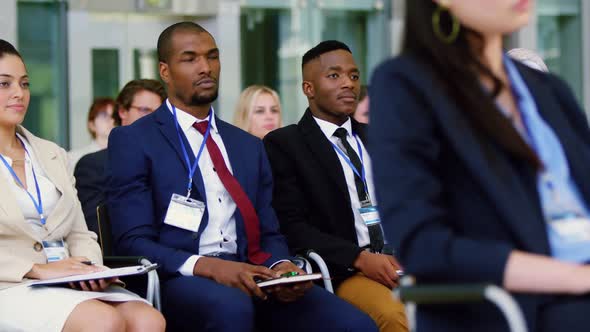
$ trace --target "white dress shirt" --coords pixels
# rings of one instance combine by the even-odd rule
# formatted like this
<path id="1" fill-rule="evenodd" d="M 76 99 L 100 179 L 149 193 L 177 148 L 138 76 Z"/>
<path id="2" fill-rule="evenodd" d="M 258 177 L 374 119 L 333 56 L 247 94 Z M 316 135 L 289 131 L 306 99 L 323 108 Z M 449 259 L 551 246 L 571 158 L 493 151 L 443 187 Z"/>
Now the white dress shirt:
<path id="1" fill-rule="evenodd" d="M 365 246 L 370 244 L 368 229 L 361 216 L 359 210 L 361 206 L 358 196 L 354 177 L 354 173 L 351 167 L 343 157 L 335 151 L 338 157 L 344 172 L 346 182 L 351 202 L 351 206 L 354 217 L 356 233 L 359 246 Z M 370 157 L 362 141 L 358 140 L 361 146 L 363 159 L 362 160 L 366 178 L 367 185 L 372 204 L 375 206 L 377 205 L 372 174 L 372 166 Z M 340 139 L 334 135 L 335 131 L 340 127 L 330 122 L 314 117 L 315 120 L 326 137 L 332 142 L 338 146 L 346 153 L 345 149 L 341 144 Z M 350 117 L 341 127 L 347 129 L 347 140 L 360 158 L 356 139 L 352 135 L 352 123 Z"/>
<path id="2" fill-rule="evenodd" d="M 178 269 L 181 274 L 187 276 L 192 276 L 194 267 L 199 258 L 206 255 L 222 253 L 231 254 L 237 254 L 237 241 L 236 224 L 234 215 L 237 206 L 229 193 L 225 188 L 214 168 L 213 163 L 208 150 L 205 146 L 198 162 L 198 166 L 202 176 L 206 194 L 206 204 L 208 212 L 208 224 L 201 234 L 199 246 L 199 255 L 193 255 Z M 209 118 L 199 119 L 177 108 L 176 109 L 178 124 L 188 141 L 196 158 L 204 136 L 193 127 L 194 122 L 204 122 Z M 229 171 L 233 172 L 224 143 L 217 129 L 214 114 L 211 118 L 211 125 L 210 136 L 219 148 Z M 172 113 L 172 107 L 169 100 L 165 100 L 168 107 Z M 184 195 L 186 193 L 178 192 L 177 194 Z"/>
<path id="3" fill-rule="evenodd" d="M 16 134 L 24 143 L 27 151 L 24 162 L 25 168 L 26 185 L 27 187 L 26 191 L 21 187 L 17 183 L 9 170 L 0 161 L 1 172 L 6 179 L 19 207 L 23 214 L 26 222 L 38 233 L 45 232 L 44 227 L 41 223 L 39 214 L 34 204 L 27 193 L 27 190 L 38 204 L 38 199 L 33 172 L 34 168 L 40 191 L 42 201 L 44 216 L 50 215 L 62 194 L 56 189 L 56 187 L 47 176 L 36 159 L 32 148 L 23 136 Z M 9 157 L 2 155 L 11 167 L 14 161 Z"/>

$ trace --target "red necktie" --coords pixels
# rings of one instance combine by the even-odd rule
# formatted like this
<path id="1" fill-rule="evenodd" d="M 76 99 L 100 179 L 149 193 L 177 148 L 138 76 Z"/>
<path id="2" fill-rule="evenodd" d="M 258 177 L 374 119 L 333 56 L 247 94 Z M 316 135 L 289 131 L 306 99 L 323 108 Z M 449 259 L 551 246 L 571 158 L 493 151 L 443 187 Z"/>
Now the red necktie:
<path id="1" fill-rule="evenodd" d="M 222 183 L 236 204 L 238 209 L 243 217 L 248 244 L 248 259 L 255 264 L 261 264 L 272 256 L 264 251 L 260 248 L 260 228 L 258 216 L 250 200 L 235 177 L 231 174 L 225 163 L 223 156 L 217 145 L 209 134 L 206 144 L 210 156 L 217 174 Z M 204 122 L 194 123 L 193 127 L 199 131 L 204 136 L 208 125 L 208 121 L 202 121 Z"/>

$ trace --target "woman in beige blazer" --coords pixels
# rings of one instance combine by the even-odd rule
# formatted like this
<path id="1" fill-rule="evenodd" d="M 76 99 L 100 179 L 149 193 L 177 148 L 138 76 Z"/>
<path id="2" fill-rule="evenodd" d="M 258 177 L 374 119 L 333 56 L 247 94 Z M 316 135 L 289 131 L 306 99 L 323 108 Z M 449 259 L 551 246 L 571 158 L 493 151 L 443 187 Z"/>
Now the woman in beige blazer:
<path id="1" fill-rule="evenodd" d="M 24 119 L 30 99 L 29 80 L 23 60 L 15 48 L 9 43 L 0 38 L 0 331 L 164 331 L 165 323 L 161 314 L 136 295 L 110 283 L 114 280 L 103 280 L 77 284 L 69 288 L 29 288 L 26 282 L 31 279 L 45 279 L 94 272 L 101 269 L 102 255 L 94 233 L 88 231 L 73 184 L 73 179 L 67 171 L 67 160 L 65 151 L 53 143 L 36 137 L 20 125 Z M 97 265 L 85 265 L 84 261 L 94 261 Z M 58 245 L 57 249 L 49 248 L 52 243 Z"/>

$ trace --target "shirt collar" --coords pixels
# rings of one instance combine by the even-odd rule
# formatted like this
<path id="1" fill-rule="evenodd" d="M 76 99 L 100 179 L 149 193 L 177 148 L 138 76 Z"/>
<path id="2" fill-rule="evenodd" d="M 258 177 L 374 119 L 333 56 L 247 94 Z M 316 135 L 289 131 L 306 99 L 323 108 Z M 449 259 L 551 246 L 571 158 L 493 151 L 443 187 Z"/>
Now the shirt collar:
<path id="1" fill-rule="evenodd" d="M 207 121 L 208 118 L 203 119 L 199 119 L 188 113 L 176 107 L 176 114 L 178 123 L 183 132 L 187 132 L 192 126 L 196 122 L 200 122 Z M 213 116 L 211 118 L 211 127 L 213 132 L 217 133 L 216 119 L 213 107 L 211 105 L 211 111 L 213 112 Z M 172 113 L 172 105 L 168 99 L 166 99 L 166 104 L 170 112 Z"/>
<path id="2" fill-rule="evenodd" d="M 347 120 L 342 126 L 338 126 L 332 123 L 318 118 L 314 116 L 313 117 L 314 119 L 326 137 L 329 139 L 333 136 L 335 131 L 339 128 L 345 128 L 347 131 L 350 136 L 352 133 L 352 123 L 350 117 Z"/>

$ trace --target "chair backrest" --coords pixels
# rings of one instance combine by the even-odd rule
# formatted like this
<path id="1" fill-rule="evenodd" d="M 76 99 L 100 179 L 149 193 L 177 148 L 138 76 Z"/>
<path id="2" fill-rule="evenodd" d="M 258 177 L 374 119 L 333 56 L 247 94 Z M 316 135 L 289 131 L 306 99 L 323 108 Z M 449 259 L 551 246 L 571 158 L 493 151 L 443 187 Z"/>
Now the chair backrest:
<path id="1" fill-rule="evenodd" d="M 104 256 L 112 256 L 112 238 L 110 217 L 109 216 L 107 207 L 104 203 L 97 206 L 98 235 L 99 243 L 101 247 Z"/>

